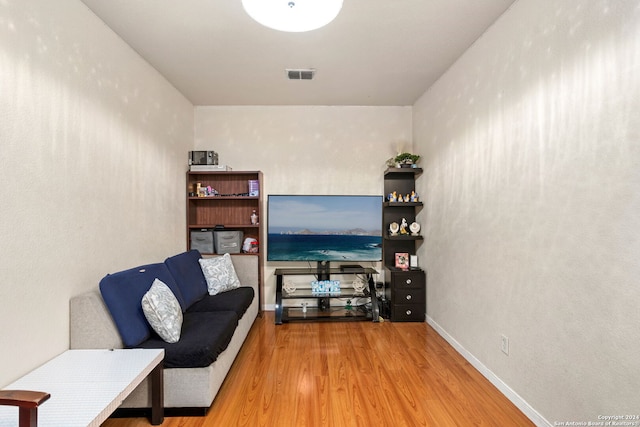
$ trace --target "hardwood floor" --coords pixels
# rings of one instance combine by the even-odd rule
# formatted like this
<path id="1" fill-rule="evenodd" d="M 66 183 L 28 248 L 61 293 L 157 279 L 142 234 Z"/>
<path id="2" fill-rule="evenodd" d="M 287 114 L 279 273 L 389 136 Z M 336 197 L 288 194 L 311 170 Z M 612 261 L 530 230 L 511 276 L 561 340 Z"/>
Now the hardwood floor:
<path id="1" fill-rule="evenodd" d="M 435 426 L 439 427 L 456 426 L 534 426 L 527 418 L 426 323 L 356 322 L 332 323 L 295 323 L 275 326 L 273 312 L 265 312 L 263 318 L 259 317 L 206 417 L 167 417 L 162 425 L 168 427 L 253 426 Z M 136 427 L 150 425 L 145 418 L 111 419 L 104 423 L 103 427 Z"/>

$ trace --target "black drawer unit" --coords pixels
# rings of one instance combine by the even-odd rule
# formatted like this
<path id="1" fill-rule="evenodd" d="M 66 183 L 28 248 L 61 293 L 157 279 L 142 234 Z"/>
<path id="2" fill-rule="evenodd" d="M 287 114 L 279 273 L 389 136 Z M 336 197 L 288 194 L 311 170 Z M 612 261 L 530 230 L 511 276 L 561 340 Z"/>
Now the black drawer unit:
<path id="1" fill-rule="evenodd" d="M 386 298 L 389 302 L 389 307 L 390 311 L 389 316 L 391 321 L 404 321 L 421 322 L 425 321 L 426 307 L 426 276 L 424 271 L 419 269 L 403 270 L 390 267 L 385 270 L 385 294 Z"/>

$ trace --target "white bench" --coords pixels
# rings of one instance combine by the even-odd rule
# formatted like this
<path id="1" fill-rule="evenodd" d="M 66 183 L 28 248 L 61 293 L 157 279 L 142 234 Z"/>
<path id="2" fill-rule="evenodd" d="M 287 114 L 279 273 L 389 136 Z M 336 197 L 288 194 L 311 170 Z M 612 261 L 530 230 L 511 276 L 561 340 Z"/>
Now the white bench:
<path id="1" fill-rule="evenodd" d="M 151 376 L 152 390 L 152 405 L 151 424 L 156 425 L 162 424 L 164 416 L 163 393 L 163 369 L 164 349 L 120 349 L 118 350 L 68 350 L 8 386 L 3 390 L 22 390 L 41 391 L 50 394 L 51 398 L 37 405 L 37 427 L 74 427 L 99 426 L 119 407 L 122 402 L 147 376 Z M 0 406 L 0 427 L 18 427 L 19 411 L 18 406 Z"/>

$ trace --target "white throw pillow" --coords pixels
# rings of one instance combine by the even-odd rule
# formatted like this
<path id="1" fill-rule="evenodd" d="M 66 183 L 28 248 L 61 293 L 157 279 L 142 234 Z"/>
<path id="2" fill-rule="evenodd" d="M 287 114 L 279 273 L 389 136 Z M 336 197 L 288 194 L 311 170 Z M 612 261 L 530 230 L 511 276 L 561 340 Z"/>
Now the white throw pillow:
<path id="1" fill-rule="evenodd" d="M 210 295 L 213 295 L 240 287 L 240 282 L 234 268 L 230 255 L 227 253 L 222 256 L 207 258 L 203 258 L 199 259 L 200 264 L 208 286 L 208 291 Z"/>
<path id="2" fill-rule="evenodd" d="M 156 278 L 151 287 L 143 297 L 141 303 L 144 314 L 147 320 L 155 332 L 165 341 L 169 343 L 175 343 L 180 339 L 181 329 L 183 321 L 183 316 L 180 304 L 170 288 L 163 282 Z"/>

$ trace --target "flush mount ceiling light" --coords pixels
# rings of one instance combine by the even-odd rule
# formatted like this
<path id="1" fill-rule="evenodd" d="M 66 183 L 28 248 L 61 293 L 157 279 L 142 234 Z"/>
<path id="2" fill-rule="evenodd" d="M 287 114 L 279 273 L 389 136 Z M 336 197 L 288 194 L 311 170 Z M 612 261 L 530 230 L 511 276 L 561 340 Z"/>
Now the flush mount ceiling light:
<path id="1" fill-rule="evenodd" d="M 314 30 L 324 26 L 334 20 L 342 8 L 343 0 L 241 0 L 245 11 L 255 20 L 265 26 L 276 30 L 290 32 L 302 32 Z"/>

